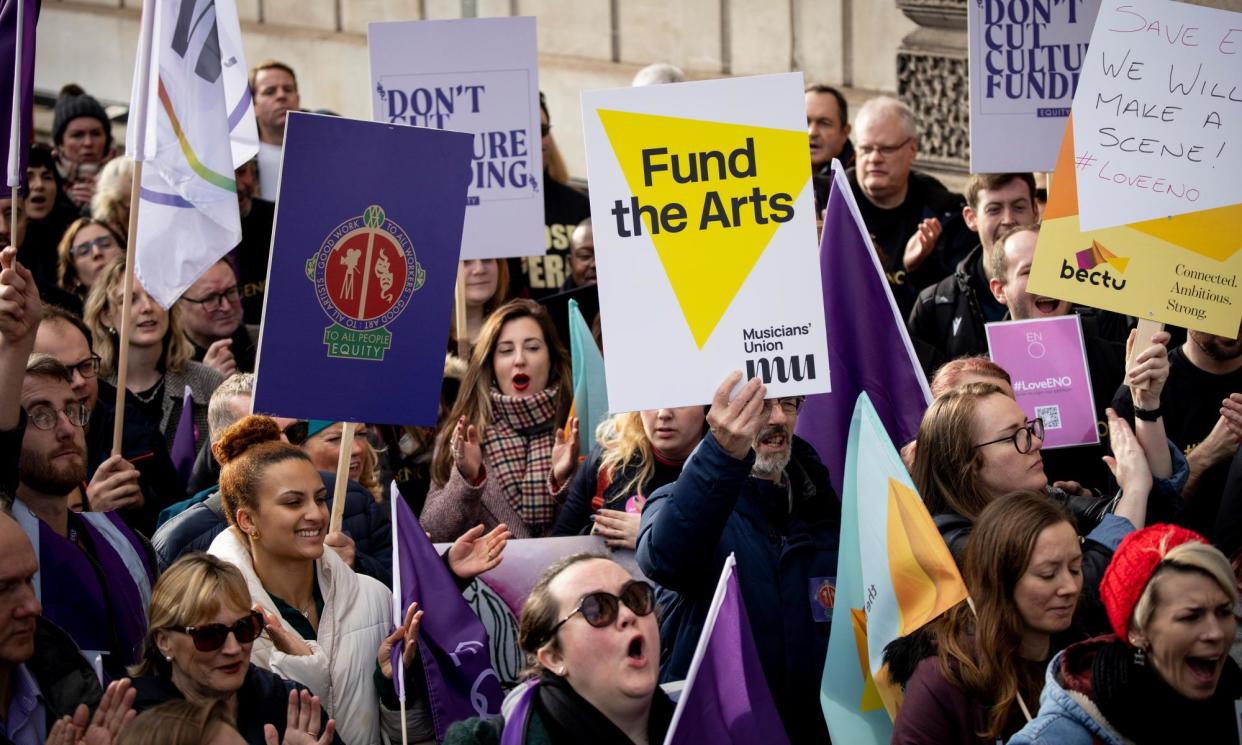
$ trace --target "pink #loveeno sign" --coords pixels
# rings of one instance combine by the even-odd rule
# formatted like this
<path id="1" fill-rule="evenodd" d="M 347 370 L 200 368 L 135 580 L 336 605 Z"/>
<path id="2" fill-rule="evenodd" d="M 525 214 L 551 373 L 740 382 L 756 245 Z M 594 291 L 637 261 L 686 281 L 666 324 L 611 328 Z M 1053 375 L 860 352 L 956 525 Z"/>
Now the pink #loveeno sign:
<path id="1" fill-rule="evenodd" d="M 985 328 L 992 359 L 1010 374 L 1016 399 L 1028 418 L 1043 418 L 1045 431 L 1044 449 L 1099 443 L 1090 378 L 1087 366 L 1080 320 L 1076 314 L 1061 317 L 987 324 Z"/>

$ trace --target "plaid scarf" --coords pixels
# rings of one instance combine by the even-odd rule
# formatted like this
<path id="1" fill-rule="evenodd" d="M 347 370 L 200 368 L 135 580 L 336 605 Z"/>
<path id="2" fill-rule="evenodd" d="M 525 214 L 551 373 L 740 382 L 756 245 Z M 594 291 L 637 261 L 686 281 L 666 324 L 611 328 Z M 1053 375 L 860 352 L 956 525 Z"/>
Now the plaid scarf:
<path id="1" fill-rule="evenodd" d="M 551 472 L 552 452 L 555 434 L 556 388 L 548 388 L 537 394 L 526 397 L 506 397 L 494 387 L 489 391 L 493 415 L 482 444 L 486 462 L 491 471 L 489 478 L 498 479 L 505 496 L 529 527 L 533 535 L 540 535 L 553 520 L 556 506 L 555 500 L 548 492 L 548 483 Z"/>

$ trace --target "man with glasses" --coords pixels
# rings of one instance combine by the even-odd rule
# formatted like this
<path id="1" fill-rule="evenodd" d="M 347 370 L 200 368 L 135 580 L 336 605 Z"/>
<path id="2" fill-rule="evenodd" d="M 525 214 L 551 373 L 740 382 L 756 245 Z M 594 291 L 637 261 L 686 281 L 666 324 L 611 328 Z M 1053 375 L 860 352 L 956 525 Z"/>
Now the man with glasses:
<path id="1" fill-rule="evenodd" d="M 854 129 L 856 161 L 849 173 L 849 180 L 862 216 L 877 246 L 896 300 L 904 316 L 908 315 L 918 290 L 946 276 L 974 243 L 961 237 L 963 197 L 950 191 L 935 178 L 912 170 L 919 146 L 917 122 L 910 108 L 896 99 L 882 96 L 868 100 L 857 113 Z"/>
<path id="2" fill-rule="evenodd" d="M 214 368 L 226 378 L 237 372 L 253 372 L 257 346 L 258 328 L 242 324 L 243 316 L 238 281 L 231 264 L 227 258 L 222 258 L 213 265 L 188 288 L 177 302 L 181 309 L 182 326 L 194 349 L 194 360 Z"/>
<path id="3" fill-rule="evenodd" d="M 178 495 L 176 474 L 157 423 L 151 422 L 135 404 L 127 403 L 121 455 L 111 454 L 116 388 L 98 377 L 99 356 L 93 353 L 88 330 L 79 318 L 57 307 L 45 306 L 35 339 L 34 352 L 53 356 L 70 371 L 72 392 L 89 413 L 86 434 L 88 483 L 84 491 L 76 490 L 70 496 L 71 508 L 101 512 L 120 510 L 121 517 L 132 527 L 149 535 L 154 527 L 155 507 Z"/>
<path id="4" fill-rule="evenodd" d="M 793 435 L 802 397 L 765 399 L 766 389 L 757 378 L 747 382 L 731 400 L 730 393 L 742 379 L 736 371 L 717 390 L 707 418 L 710 430 L 687 461 L 677 481 L 654 492 L 643 509 L 636 560 L 647 577 L 659 584 L 658 599 L 664 612 L 661 624 L 661 647 L 669 653 L 661 668 L 661 682 L 684 679 L 704 625 L 723 564 L 729 554 L 735 554 L 743 598 L 767 682 L 788 732 L 807 742 L 829 741 L 818 697 L 831 620 L 839 536 L 840 507 L 825 467 L 809 444 Z"/>
<path id="5" fill-rule="evenodd" d="M 154 556 L 149 547 L 113 512 L 76 513 L 68 509 L 68 497 L 86 478 L 86 451 L 84 429 L 90 415 L 71 388 L 72 373 L 52 356 L 37 354 L 30 356 L 21 388 L 21 407 L 27 420 L 21 443 L 13 514 L 33 545 L 38 547 L 42 601 L 45 617 L 68 632 L 89 659 L 101 655 L 104 672 L 112 678 L 124 676 L 126 666 L 134 663 L 146 629 L 146 610 L 155 576 Z"/>

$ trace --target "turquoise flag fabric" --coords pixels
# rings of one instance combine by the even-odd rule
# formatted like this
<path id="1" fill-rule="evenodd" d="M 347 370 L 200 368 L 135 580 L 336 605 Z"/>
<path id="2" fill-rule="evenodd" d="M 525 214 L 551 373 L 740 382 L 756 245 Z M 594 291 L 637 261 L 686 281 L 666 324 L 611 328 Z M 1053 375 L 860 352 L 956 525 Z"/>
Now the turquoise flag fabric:
<path id="1" fill-rule="evenodd" d="M 604 364 L 602 355 L 576 301 L 571 299 L 569 303 L 569 322 L 574 391 L 574 414 L 580 419 L 580 453 L 584 455 L 591 451 L 596 428 L 607 415 L 608 403 Z"/>
<path id="2" fill-rule="evenodd" d="M 835 602 L 826 661 L 821 684 L 821 706 L 833 741 L 861 745 L 890 743 L 892 733 L 892 723 L 869 674 L 866 651 L 865 590 L 862 573 L 857 495 L 857 485 L 860 468 L 876 467 L 877 462 L 870 462 L 867 447 L 859 447 L 864 416 L 876 417 L 867 395 L 859 394 L 849 428 L 843 480 L 841 529 Z"/>

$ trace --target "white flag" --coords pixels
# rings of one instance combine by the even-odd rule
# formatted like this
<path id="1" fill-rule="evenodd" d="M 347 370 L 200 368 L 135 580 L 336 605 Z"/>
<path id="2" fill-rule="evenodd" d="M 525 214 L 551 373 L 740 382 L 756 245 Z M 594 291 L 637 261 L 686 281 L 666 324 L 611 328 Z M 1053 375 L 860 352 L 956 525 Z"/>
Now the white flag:
<path id="1" fill-rule="evenodd" d="M 150 38 L 140 38 L 132 110 L 144 123 L 131 129 L 127 148 L 136 160 L 144 160 L 134 272 L 137 279 L 158 303 L 167 309 L 207 269 L 242 240 L 234 170 L 256 155 L 258 138 L 234 0 L 156 0 L 147 4 L 154 12 Z M 142 89 L 144 59 L 149 59 L 146 90 Z M 144 56 L 144 44 L 149 44 L 150 54 Z"/>

